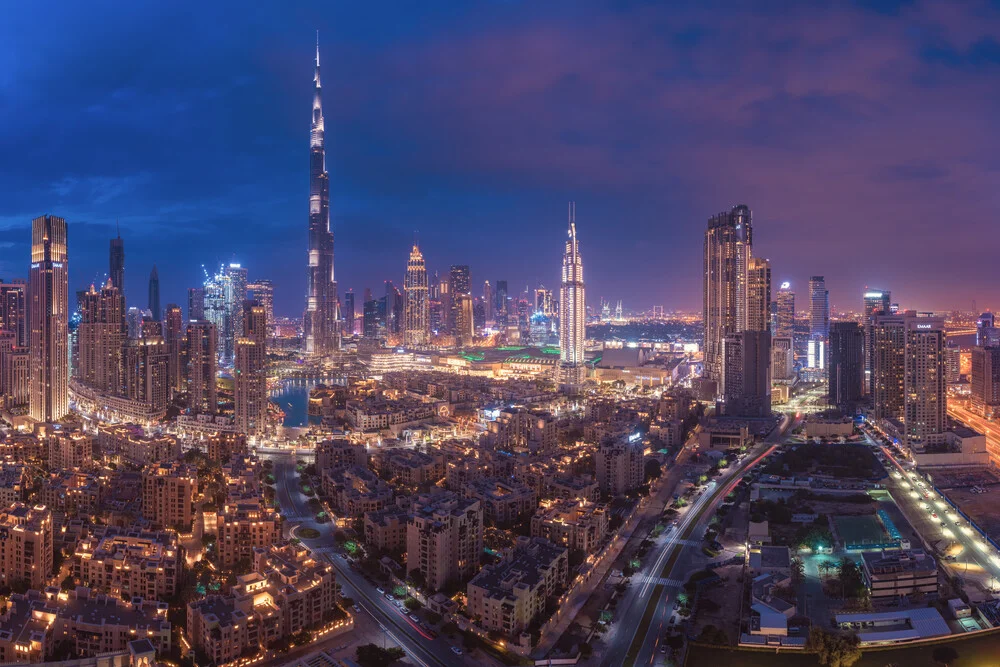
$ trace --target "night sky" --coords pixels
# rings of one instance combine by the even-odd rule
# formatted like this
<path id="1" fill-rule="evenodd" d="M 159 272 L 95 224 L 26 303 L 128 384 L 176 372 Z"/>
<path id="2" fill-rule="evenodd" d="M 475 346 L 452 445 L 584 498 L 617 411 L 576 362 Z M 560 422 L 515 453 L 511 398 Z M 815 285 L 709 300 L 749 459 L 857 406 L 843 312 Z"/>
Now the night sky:
<path id="1" fill-rule="evenodd" d="M 415 230 L 431 270 L 468 262 L 478 294 L 483 280 L 508 279 L 512 293 L 528 284 L 557 287 L 568 200 L 574 199 L 591 306 L 604 297 L 634 308 L 700 309 L 703 231 L 708 216 L 742 202 L 754 209 L 756 254 L 771 258 L 774 284 L 790 279 L 804 308 L 808 276 L 825 273 L 835 308 L 858 308 L 863 285 L 890 289 L 903 307 L 982 309 L 992 305 L 997 279 L 1000 89 L 1000 11 L 977 3 L 782 3 L 340 2 L 4 3 L 0 32 L 0 278 L 27 277 L 30 218 L 47 212 L 69 221 L 71 290 L 105 279 L 108 243 L 118 216 L 126 246 L 129 303 L 145 306 L 148 271 L 157 263 L 166 302 L 185 303 L 185 290 L 224 260 L 248 265 L 251 277 L 275 280 L 277 313 L 300 316 L 305 292 L 309 126 L 315 29 L 320 30 L 337 277 L 342 292 L 401 280 Z"/>

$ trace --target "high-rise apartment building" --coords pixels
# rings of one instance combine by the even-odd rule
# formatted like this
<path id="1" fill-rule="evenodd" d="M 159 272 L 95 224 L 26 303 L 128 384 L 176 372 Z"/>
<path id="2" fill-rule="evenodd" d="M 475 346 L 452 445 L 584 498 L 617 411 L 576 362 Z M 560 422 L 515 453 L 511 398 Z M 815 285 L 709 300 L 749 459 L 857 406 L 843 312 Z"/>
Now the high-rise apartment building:
<path id="1" fill-rule="evenodd" d="M 188 288 L 188 321 L 205 320 L 205 291 L 203 287 Z"/>
<path id="2" fill-rule="evenodd" d="M 353 292 L 349 290 L 343 297 L 342 313 L 343 321 L 343 333 L 351 337 L 355 332 L 355 320 L 356 316 L 355 303 L 355 296 Z"/>
<path id="3" fill-rule="evenodd" d="M 508 325 L 508 288 L 506 280 L 498 280 L 496 283 L 495 298 L 495 324 L 497 329 L 503 331 Z"/>
<path id="4" fill-rule="evenodd" d="M 118 395 L 124 386 L 122 359 L 122 350 L 125 339 L 122 308 L 123 302 L 120 292 L 109 279 L 99 292 L 92 284 L 89 290 L 81 295 L 80 302 L 81 321 L 78 328 L 79 340 L 79 380 L 84 384 L 104 394 Z"/>
<path id="5" fill-rule="evenodd" d="M 404 313 L 404 343 L 409 346 L 419 346 L 426 345 L 429 341 L 430 334 L 427 272 L 424 259 L 418 246 L 414 244 L 410 253 L 404 283 L 405 300 Z"/>
<path id="6" fill-rule="evenodd" d="M 468 265 L 451 265 L 448 280 L 441 284 L 443 294 L 447 294 L 447 300 L 450 305 L 449 324 L 449 332 L 460 338 L 459 320 L 462 308 L 460 296 L 465 295 L 472 296 L 471 273 Z"/>
<path id="7" fill-rule="evenodd" d="M 752 251 L 752 213 L 747 205 L 738 205 L 709 219 L 704 241 L 704 283 L 703 287 L 704 351 L 705 376 L 721 385 L 724 381 L 724 359 L 723 342 L 727 335 L 746 330 L 748 319 L 748 275 Z"/>
<path id="8" fill-rule="evenodd" d="M 746 329 L 752 331 L 770 331 L 771 296 L 771 268 L 769 260 L 751 257 L 748 272 L 748 290 L 747 322 Z"/>
<path id="9" fill-rule="evenodd" d="M 206 413 L 213 414 L 218 411 L 218 404 L 216 378 L 217 360 L 217 336 L 215 324 L 205 321 L 191 321 L 187 326 L 186 332 L 187 366 L 187 374 L 189 398 L 189 406 L 194 413 Z"/>
<path id="10" fill-rule="evenodd" d="M 148 404 L 154 412 L 165 409 L 169 401 L 168 352 L 163 337 L 158 335 L 150 335 L 126 341 L 123 357 L 125 385 L 124 395 L 131 400 Z"/>
<path id="11" fill-rule="evenodd" d="M 29 288 L 30 345 L 31 367 L 30 417 L 38 422 L 52 422 L 63 418 L 69 411 L 68 389 L 69 375 L 69 319 L 67 226 L 65 220 L 56 216 L 44 215 L 33 220 Z"/>
<path id="12" fill-rule="evenodd" d="M 463 347 L 469 346 L 473 343 L 475 329 L 474 324 L 474 310 L 473 297 L 469 294 L 457 294 L 454 299 L 456 320 L 455 323 L 455 334 L 456 344 Z"/>
<path id="13" fill-rule="evenodd" d="M 817 340 L 826 340 L 829 334 L 830 318 L 829 293 L 826 287 L 824 276 L 812 276 L 809 281 L 810 309 L 810 337 Z"/>
<path id="14" fill-rule="evenodd" d="M 315 63 L 314 92 L 310 144 L 310 186 L 308 244 L 308 278 L 306 307 L 303 320 L 306 353 L 321 356 L 327 355 L 339 349 L 340 341 L 337 319 L 337 285 L 334 273 L 334 237 L 330 227 L 329 194 L 329 177 L 325 164 L 325 129 L 322 109 L 319 48 L 317 43 Z"/>
<path id="15" fill-rule="evenodd" d="M 148 308 L 154 321 L 160 321 L 162 316 L 160 304 L 160 284 L 156 265 L 154 264 L 150 274 L 148 285 Z"/>
<path id="16" fill-rule="evenodd" d="M 15 280 L 10 283 L 5 283 L 0 279 L 0 329 L 10 331 L 15 334 L 15 345 L 21 347 L 29 347 L 29 329 L 26 312 L 27 293 L 27 286 L 24 280 Z"/>
<path id="17" fill-rule="evenodd" d="M 832 323 L 830 331 L 828 375 L 829 399 L 832 404 L 845 408 L 853 407 L 863 399 L 864 389 L 864 349 L 865 331 L 860 323 L 844 321 Z"/>
<path id="18" fill-rule="evenodd" d="M 469 579 L 479 568 L 479 560 L 483 545 L 483 513 L 479 500 L 472 498 L 463 498 L 452 492 L 440 492 L 428 495 L 420 495 L 413 502 L 411 514 L 407 527 L 407 567 L 409 572 L 418 571 L 422 574 L 428 590 L 435 591 L 443 589 L 450 583 Z"/>
<path id="19" fill-rule="evenodd" d="M 489 281 L 484 281 L 483 292 L 483 298 L 485 322 L 486 327 L 491 328 L 495 327 L 495 297 L 493 289 Z"/>
<path id="20" fill-rule="evenodd" d="M 0 512 L 0 582 L 8 586 L 19 583 L 33 589 L 40 590 L 44 588 L 53 570 L 53 523 L 51 510 L 42 505 L 31 507 L 18 502 Z"/>
<path id="21" fill-rule="evenodd" d="M 265 429 L 268 398 L 266 382 L 266 351 L 267 329 L 266 311 L 263 306 L 256 302 L 246 302 L 243 319 L 244 327 L 243 335 L 237 339 L 234 380 L 235 390 L 235 414 L 236 426 L 240 432 L 251 436 L 261 434 Z"/>
<path id="22" fill-rule="evenodd" d="M 984 312 L 979 317 L 977 321 L 976 345 L 982 347 L 991 347 L 1000 345 L 1000 330 L 995 327 L 995 315 L 989 312 Z"/>
<path id="23" fill-rule="evenodd" d="M 746 330 L 736 333 L 728 334 L 723 341 L 724 398 L 726 415 L 751 418 L 769 417 L 771 413 L 771 339 L 769 330 L 759 331 Z"/>
<path id="24" fill-rule="evenodd" d="M 108 277 L 114 287 L 119 290 L 120 295 L 124 295 L 124 283 L 125 257 L 124 244 L 119 231 L 116 237 L 110 240 L 109 249 L 109 270 Z"/>
<path id="25" fill-rule="evenodd" d="M 264 309 L 266 317 L 267 328 L 270 333 L 274 326 L 273 293 L 273 284 L 271 280 L 264 279 L 255 281 L 247 284 L 248 298 L 260 304 Z"/>
<path id="26" fill-rule="evenodd" d="M 997 414 L 1000 407 L 1000 346 L 976 346 L 972 349 L 971 356 L 970 390 L 972 411 L 987 419 L 993 419 Z"/>
<path id="27" fill-rule="evenodd" d="M 223 269 L 224 279 L 222 283 L 224 298 L 224 314 L 223 318 L 224 334 L 224 344 L 223 353 L 224 363 L 231 363 L 235 357 L 236 342 L 244 330 L 244 307 L 247 291 L 247 269 L 236 263 L 231 263 Z"/>
<path id="28" fill-rule="evenodd" d="M 870 395 L 874 393 L 873 362 L 872 350 L 873 340 L 874 321 L 876 316 L 890 314 L 891 294 L 888 290 L 868 289 L 863 294 L 863 324 L 865 331 L 865 392 Z"/>
<path id="29" fill-rule="evenodd" d="M 905 444 L 916 452 L 923 452 L 927 446 L 937 444 L 946 430 L 946 379 L 944 358 L 945 334 L 943 318 L 920 316 L 912 310 L 901 314 L 876 316 L 873 336 L 874 372 L 875 376 L 874 413 L 876 419 L 886 420 L 886 425 L 898 431 Z"/>
<path id="30" fill-rule="evenodd" d="M 163 333 L 168 356 L 168 387 L 172 393 L 179 393 L 184 391 L 186 374 L 183 364 L 184 358 L 184 326 L 182 309 L 176 304 L 168 304 L 164 313 Z"/>
<path id="31" fill-rule="evenodd" d="M 791 286 L 789 282 L 783 282 L 776 294 L 775 303 L 775 324 L 773 332 L 774 339 L 781 338 L 794 339 L 795 301 L 795 293 L 791 290 Z"/>
<path id="32" fill-rule="evenodd" d="M 194 496 L 198 486 L 197 470 L 193 467 L 179 462 L 171 462 L 147 466 L 142 473 L 142 496 L 141 509 L 143 517 L 156 527 L 173 528 L 181 532 L 186 532 L 191 529 L 194 512 Z"/>
<path id="33" fill-rule="evenodd" d="M 602 491 L 613 496 L 628 494 L 644 484 L 644 445 L 641 438 L 631 435 L 615 441 L 603 442 L 596 451 L 594 457 L 597 481 Z"/>
<path id="34" fill-rule="evenodd" d="M 772 360 L 771 364 L 772 372 L 772 379 L 776 381 L 786 381 L 794 378 L 794 355 L 792 338 L 784 337 L 772 338 Z"/>
<path id="35" fill-rule="evenodd" d="M 559 306 L 560 379 L 565 385 L 574 386 L 581 384 L 585 376 L 586 304 L 583 264 L 579 249 L 575 219 L 575 203 L 570 203 L 567 236 L 563 258 Z"/>
<path id="36" fill-rule="evenodd" d="M 392 281 L 387 280 L 385 283 L 385 289 L 384 306 L 386 330 L 387 334 L 402 334 L 405 324 L 405 305 L 403 293 L 402 294 Z"/>

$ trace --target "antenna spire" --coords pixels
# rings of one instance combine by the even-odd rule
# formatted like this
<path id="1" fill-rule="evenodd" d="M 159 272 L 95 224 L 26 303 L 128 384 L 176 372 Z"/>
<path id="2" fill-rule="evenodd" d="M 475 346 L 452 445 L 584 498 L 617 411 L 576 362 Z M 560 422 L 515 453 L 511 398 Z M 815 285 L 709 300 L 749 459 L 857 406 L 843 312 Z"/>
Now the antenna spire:
<path id="1" fill-rule="evenodd" d="M 320 64 L 319 51 L 319 31 L 317 28 L 316 35 L 316 65 L 318 68 Z"/>

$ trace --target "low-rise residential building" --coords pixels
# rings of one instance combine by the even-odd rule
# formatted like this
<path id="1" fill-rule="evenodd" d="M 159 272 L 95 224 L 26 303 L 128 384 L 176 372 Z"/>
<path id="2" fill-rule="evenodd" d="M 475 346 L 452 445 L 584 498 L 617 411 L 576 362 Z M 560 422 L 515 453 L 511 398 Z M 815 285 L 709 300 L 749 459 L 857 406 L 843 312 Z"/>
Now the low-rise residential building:
<path id="1" fill-rule="evenodd" d="M 368 548 L 375 549 L 383 553 L 394 553 L 403 552 L 406 548 L 406 540 L 409 511 L 399 506 L 391 506 L 381 510 L 364 514 L 365 536 L 365 543 Z"/>
<path id="2" fill-rule="evenodd" d="M 544 500 L 531 519 L 531 536 L 544 538 L 557 545 L 586 554 L 595 553 L 602 543 L 609 527 L 609 514 L 607 506 L 586 501 L 568 500 Z"/>
<path id="3" fill-rule="evenodd" d="M 193 510 L 194 496 L 198 486 L 197 472 L 194 467 L 177 462 L 147 466 L 143 471 L 142 515 L 155 526 L 176 528 L 185 531 L 190 530 L 194 514 Z"/>
<path id="4" fill-rule="evenodd" d="M 491 441 L 496 449 L 511 452 L 550 452 L 555 450 L 558 444 L 558 432 L 556 420 L 553 414 L 544 410 L 534 410 L 519 408 L 511 408 L 500 412 L 489 425 Z"/>
<path id="5" fill-rule="evenodd" d="M 223 464 L 228 461 L 234 456 L 247 454 L 247 444 L 246 435 L 242 433 L 229 431 L 221 431 L 211 435 L 207 439 L 206 450 L 208 458 Z"/>
<path id="6" fill-rule="evenodd" d="M 537 493 L 533 489 L 512 479 L 490 477 L 470 481 L 465 486 L 465 496 L 479 500 L 483 511 L 484 520 L 489 524 L 496 526 L 510 525 L 523 517 L 533 513 L 538 503 Z"/>
<path id="7" fill-rule="evenodd" d="M 324 494 L 328 496 L 335 511 L 346 516 L 361 517 L 366 513 L 380 510 L 391 504 L 393 497 L 393 489 L 369 469 L 357 466 L 345 469 L 324 470 L 321 477 Z"/>
<path id="8" fill-rule="evenodd" d="M 315 451 L 316 466 L 318 470 L 350 468 L 354 466 L 367 467 L 368 463 L 368 455 L 366 447 L 362 444 L 351 442 L 345 437 L 329 439 L 316 444 Z"/>
<path id="9" fill-rule="evenodd" d="M 224 567 L 231 567 L 242 560 L 251 561 L 254 548 L 269 546 L 279 541 L 282 535 L 280 515 L 274 508 L 267 506 L 256 492 L 248 490 L 241 493 L 231 494 L 216 514 L 217 537 L 217 546 L 220 564 Z"/>
<path id="10" fill-rule="evenodd" d="M 135 598 L 127 602 L 118 597 L 99 594 L 82 586 L 63 594 L 54 588 L 48 588 L 45 593 L 56 608 L 56 620 L 53 634 L 55 643 L 69 642 L 75 653 L 83 657 L 93 657 L 104 653 L 128 651 L 129 643 L 138 638 L 147 639 L 160 654 L 169 652 L 171 645 L 171 624 L 167 619 L 168 603 L 159 601 Z"/>
<path id="11" fill-rule="evenodd" d="M 16 502 L 24 501 L 26 489 L 30 486 L 31 479 L 24 465 L 16 463 L 4 462 L 0 468 L 0 507 L 6 507 Z"/>
<path id="12" fill-rule="evenodd" d="M 92 472 L 60 470 L 52 473 L 43 481 L 40 494 L 42 503 L 54 512 L 63 514 L 70 517 L 77 516 L 91 516 L 99 510 L 107 492 L 105 481 Z"/>
<path id="13" fill-rule="evenodd" d="M 409 572 L 418 571 L 423 578 L 429 590 L 436 591 L 445 588 L 449 583 L 468 579 L 478 568 L 483 546 L 483 513 L 479 501 L 471 498 L 462 498 L 450 491 L 418 496 L 414 501 L 407 529 L 407 567 Z"/>
<path id="14" fill-rule="evenodd" d="M 499 632 L 510 637 L 516 637 L 544 614 L 547 599 L 556 594 L 567 585 L 569 568 L 568 550 L 539 537 L 529 538 L 523 536 L 518 538 L 517 544 L 512 555 L 495 565 L 484 567 L 467 585 L 468 607 L 469 614 L 480 619 L 479 623 L 484 629 Z"/>
<path id="15" fill-rule="evenodd" d="M 93 452 L 93 437 L 78 430 L 69 429 L 65 430 L 53 429 L 48 434 L 46 439 L 48 447 L 48 461 L 50 469 L 57 470 L 87 469 L 94 467 Z"/>
<path id="16" fill-rule="evenodd" d="M 178 459 L 181 454 L 181 442 L 175 437 L 168 434 L 147 435 L 142 427 L 134 424 L 107 424 L 103 423 L 98 426 L 97 440 L 102 454 L 105 458 L 116 458 L 140 466 Z"/>
<path id="17" fill-rule="evenodd" d="M 596 476 L 601 490 L 613 496 L 630 493 L 644 484 L 644 447 L 642 439 L 633 434 L 611 442 L 602 443 L 595 453 Z"/>
<path id="18" fill-rule="evenodd" d="M 446 457 L 441 452 L 431 451 L 426 453 L 410 448 L 389 448 L 377 451 L 373 458 L 373 466 L 380 474 L 397 481 L 405 486 L 416 487 L 426 483 L 435 483 L 446 476 Z"/>
<path id="19" fill-rule="evenodd" d="M 0 513 L 0 582 L 11 587 L 16 581 L 31 588 L 44 588 L 53 570 L 53 521 L 51 512 L 47 507 L 40 505 L 30 507 L 22 503 L 16 503 Z"/>
<path id="20" fill-rule="evenodd" d="M 936 598 L 938 593 L 938 574 L 936 560 L 919 549 L 909 551 L 879 551 L 862 553 L 862 569 L 872 603 L 876 605 L 881 604 L 897 603 L 903 598 L 912 598 L 916 596 L 926 598 Z"/>
<path id="21" fill-rule="evenodd" d="M 80 540 L 73 557 L 72 572 L 84 586 L 106 590 L 113 596 L 128 599 L 139 597 L 162 600 L 175 594 L 180 583 L 184 559 L 184 551 L 173 531 L 152 532 L 136 529 L 127 530 L 111 526 L 95 526 L 89 535 Z"/>

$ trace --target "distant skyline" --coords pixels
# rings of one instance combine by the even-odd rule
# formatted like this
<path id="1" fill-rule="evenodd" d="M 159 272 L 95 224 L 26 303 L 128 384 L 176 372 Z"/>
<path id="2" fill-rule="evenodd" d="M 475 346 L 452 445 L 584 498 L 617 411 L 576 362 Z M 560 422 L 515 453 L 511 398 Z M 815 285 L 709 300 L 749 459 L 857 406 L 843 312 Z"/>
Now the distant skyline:
<path id="1" fill-rule="evenodd" d="M 186 290 L 230 260 L 248 267 L 250 279 L 273 279 L 277 315 L 300 316 L 304 307 L 310 121 L 315 31 L 320 31 L 336 274 L 340 293 L 402 283 L 415 230 L 430 273 L 468 263 L 477 296 L 485 280 L 507 279 L 512 295 L 540 283 L 557 290 L 568 200 L 576 200 L 579 239 L 587 252 L 587 304 L 622 300 L 626 309 L 700 310 L 703 236 L 707 218 L 742 202 L 754 211 L 755 253 L 771 260 L 774 287 L 788 280 L 802 300 L 810 275 L 825 275 L 834 310 L 860 309 L 864 286 L 888 289 L 902 306 L 924 309 L 996 309 L 998 228 L 991 216 L 1000 187 L 1000 87 L 1000 10 L 985 5 L 923 2 L 868 2 L 856 7 L 775 2 L 748 10 L 721 3 L 428 3 L 381 5 L 377 3 L 234 3 L 145 5 L 100 2 L 10 5 L 0 28 L 0 279 L 28 278 L 31 219 L 48 213 L 68 220 L 71 293 L 107 279 L 109 243 L 119 218 L 126 251 L 126 289 L 130 305 L 145 306 L 149 272 L 158 265 L 162 303 L 186 304 Z"/>

